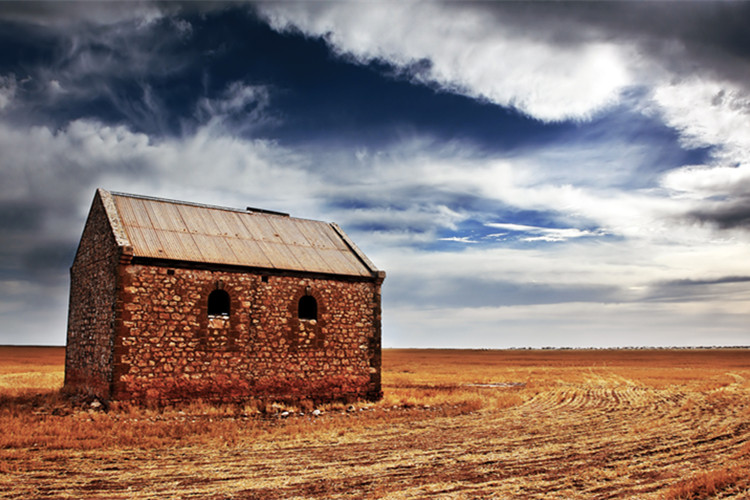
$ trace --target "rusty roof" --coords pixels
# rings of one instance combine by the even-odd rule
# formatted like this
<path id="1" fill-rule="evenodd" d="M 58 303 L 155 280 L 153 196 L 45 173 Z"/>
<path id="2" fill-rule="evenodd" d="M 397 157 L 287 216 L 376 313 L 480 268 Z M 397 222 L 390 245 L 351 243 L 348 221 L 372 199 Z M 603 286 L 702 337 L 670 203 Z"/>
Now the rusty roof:
<path id="1" fill-rule="evenodd" d="M 243 210 L 119 193 L 98 189 L 117 241 L 121 247 L 132 249 L 132 256 L 200 263 L 231 265 L 289 271 L 297 271 L 361 277 L 372 277 L 382 274 L 336 224 L 291 217 L 283 213 L 253 209 Z"/>

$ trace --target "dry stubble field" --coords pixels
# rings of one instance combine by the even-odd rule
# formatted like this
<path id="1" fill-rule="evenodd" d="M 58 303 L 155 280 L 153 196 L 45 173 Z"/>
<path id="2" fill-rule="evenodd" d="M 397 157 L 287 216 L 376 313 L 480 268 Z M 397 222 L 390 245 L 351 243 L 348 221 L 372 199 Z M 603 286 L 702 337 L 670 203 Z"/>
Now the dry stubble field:
<path id="1" fill-rule="evenodd" d="M 705 350 L 523 351 L 384 350 L 384 400 L 376 404 L 360 404 L 354 409 L 329 404 L 317 418 L 307 408 L 282 408 L 271 405 L 213 406 L 200 402 L 177 408 L 112 407 L 106 412 L 68 402 L 57 393 L 63 381 L 63 348 L 0 348 L 0 498 L 547 498 L 750 498 L 750 351 L 739 349 Z"/>

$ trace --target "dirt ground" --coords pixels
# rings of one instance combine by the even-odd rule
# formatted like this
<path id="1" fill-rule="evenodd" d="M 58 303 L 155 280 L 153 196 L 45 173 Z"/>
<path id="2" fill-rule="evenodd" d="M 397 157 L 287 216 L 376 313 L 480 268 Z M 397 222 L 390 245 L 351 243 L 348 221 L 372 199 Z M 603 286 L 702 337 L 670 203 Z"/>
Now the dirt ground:
<path id="1" fill-rule="evenodd" d="M 750 498 L 750 351 L 739 350 L 675 353 L 670 351 L 565 353 L 561 351 L 393 351 L 384 352 L 386 390 L 395 393 L 379 404 L 328 408 L 318 417 L 291 408 L 292 414 L 254 415 L 244 410 L 213 412 L 197 407 L 161 410 L 57 411 L 21 395 L 4 400 L 0 421 L 6 429 L 0 452 L 0 498 L 211 498 L 561 498 Z M 97 431 L 122 436 L 93 443 Z M 72 439 L 62 442 L 52 434 L 64 427 Z M 120 433 L 129 426 L 137 430 L 129 444 Z M 6 433 L 22 434 L 29 427 L 30 436 L 13 438 Z"/>

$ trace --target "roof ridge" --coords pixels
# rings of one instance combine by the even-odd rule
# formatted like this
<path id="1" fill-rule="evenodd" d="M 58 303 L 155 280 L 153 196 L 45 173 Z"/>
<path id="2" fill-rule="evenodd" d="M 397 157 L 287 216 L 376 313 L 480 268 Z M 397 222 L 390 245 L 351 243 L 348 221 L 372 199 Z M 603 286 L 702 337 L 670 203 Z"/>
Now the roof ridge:
<path id="1" fill-rule="evenodd" d="M 240 213 L 261 213 L 265 215 L 273 215 L 290 218 L 301 219 L 297 217 L 293 217 L 288 213 L 266 209 L 251 207 L 244 209 L 211 204 L 193 202 L 181 200 L 129 193 L 113 191 L 109 191 L 111 195 L 116 196 L 126 197 L 151 201 L 163 202 L 182 205 L 221 210 Z M 314 219 L 305 219 L 309 221 Z"/>

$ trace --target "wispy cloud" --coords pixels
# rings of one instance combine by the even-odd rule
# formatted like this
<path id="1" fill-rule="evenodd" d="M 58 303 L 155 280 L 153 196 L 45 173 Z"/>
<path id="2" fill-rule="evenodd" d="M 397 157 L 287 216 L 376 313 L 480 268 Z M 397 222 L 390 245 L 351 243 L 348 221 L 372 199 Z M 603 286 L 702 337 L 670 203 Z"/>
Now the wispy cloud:
<path id="1" fill-rule="evenodd" d="M 13 101 L 16 89 L 16 81 L 14 75 L 10 75 L 6 76 L 0 76 L 0 113 Z"/>
<path id="2" fill-rule="evenodd" d="M 465 237 L 450 237 L 438 238 L 439 241 L 455 242 L 458 243 L 475 244 L 479 242 L 475 240 L 474 240 L 467 236 L 463 236 Z"/>
<path id="3" fill-rule="evenodd" d="M 606 231 L 602 230 L 593 231 L 574 228 L 552 228 L 532 226 L 509 223 L 486 223 L 488 227 L 507 230 L 513 232 L 523 233 L 528 235 L 521 238 L 524 241 L 535 241 L 558 242 L 566 241 L 570 239 L 585 237 L 602 236 L 607 235 Z"/>

